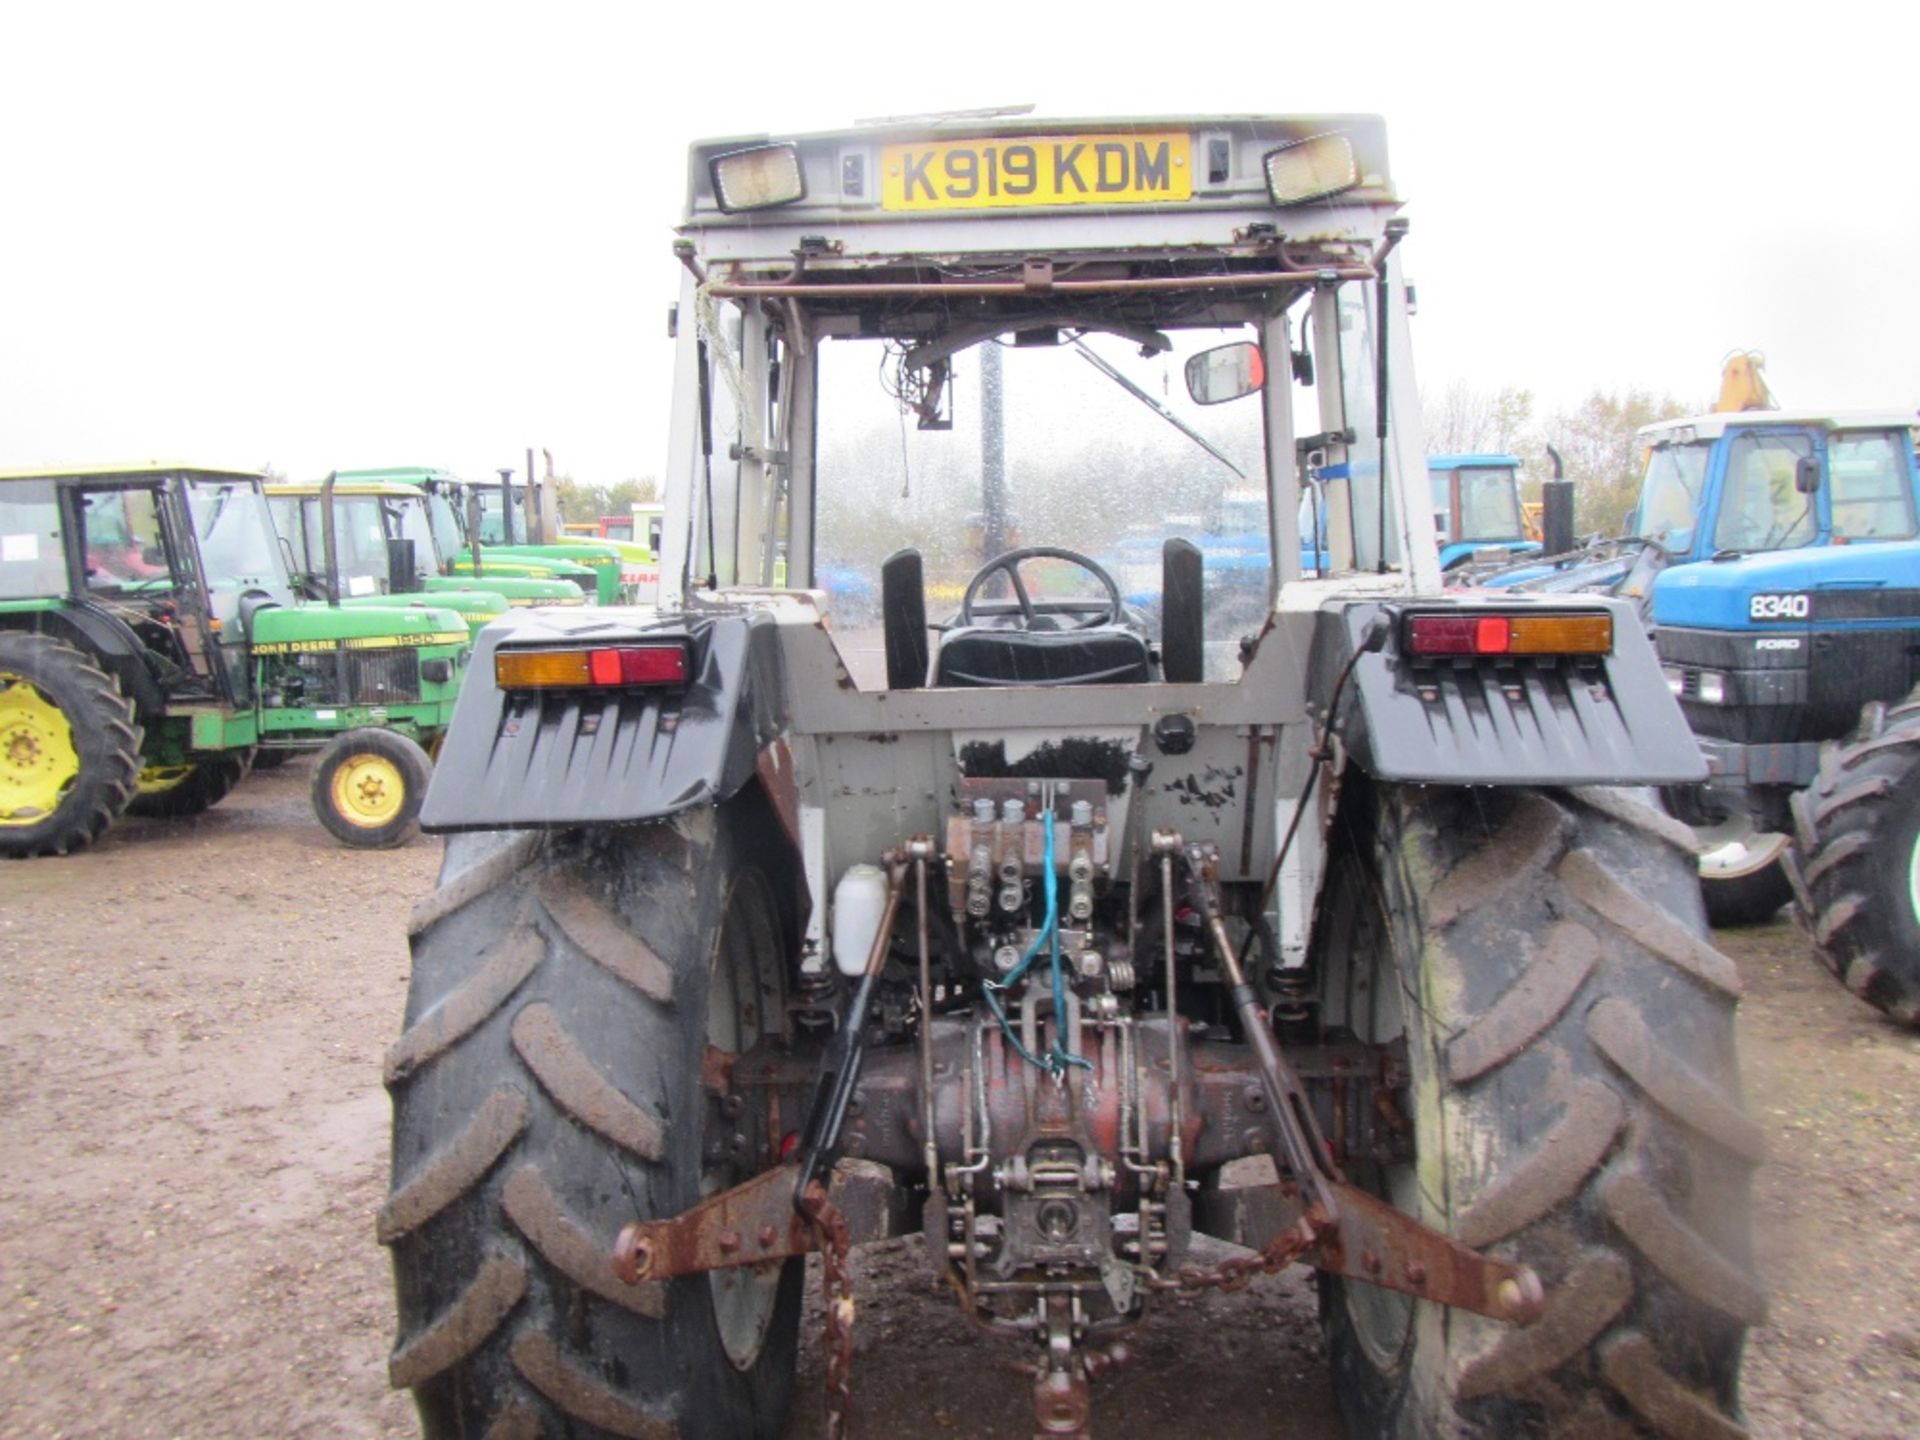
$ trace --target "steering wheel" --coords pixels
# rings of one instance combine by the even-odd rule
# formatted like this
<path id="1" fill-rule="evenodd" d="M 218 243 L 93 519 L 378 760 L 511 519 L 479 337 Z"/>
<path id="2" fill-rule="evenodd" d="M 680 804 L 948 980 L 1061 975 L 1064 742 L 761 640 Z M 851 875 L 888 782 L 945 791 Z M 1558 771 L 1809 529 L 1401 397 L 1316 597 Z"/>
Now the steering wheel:
<path id="1" fill-rule="evenodd" d="M 1043 614 L 1075 617 L 1065 629 L 1089 629 L 1117 622 L 1122 614 L 1122 601 L 1116 582 L 1098 563 L 1080 553 L 1059 547 L 1027 546 L 1007 551 L 985 563 L 971 578 L 961 600 L 959 620 L 962 625 L 976 624 L 974 605 L 980 591 L 995 574 L 1005 571 L 1011 584 L 1021 619 L 1018 628 L 1030 631 L 1050 628 L 1037 623 Z M 1099 581 L 1106 591 L 1106 600 L 1044 602 L 1045 610 L 1034 603 L 1020 577 L 1019 567 L 1026 561 L 1039 559 L 1062 560 L 1083 570 Z"/>

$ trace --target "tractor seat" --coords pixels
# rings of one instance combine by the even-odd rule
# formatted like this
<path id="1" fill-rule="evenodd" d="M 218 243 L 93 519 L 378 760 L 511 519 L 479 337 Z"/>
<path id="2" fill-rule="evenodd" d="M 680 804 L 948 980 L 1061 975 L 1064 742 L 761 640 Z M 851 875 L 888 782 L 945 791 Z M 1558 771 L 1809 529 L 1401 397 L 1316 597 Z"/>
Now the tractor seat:
<path id="1" fill-rule="evenodd" d="M 944 687 L 1017 686 L 1144 683 L 1152 678 L 1147 643 L 1138 633 L 1116 626 L 1054 631 L 1028 631 L 976 625 L 949 630 L 940 642 L 936 659 L 934 685 Z"/>

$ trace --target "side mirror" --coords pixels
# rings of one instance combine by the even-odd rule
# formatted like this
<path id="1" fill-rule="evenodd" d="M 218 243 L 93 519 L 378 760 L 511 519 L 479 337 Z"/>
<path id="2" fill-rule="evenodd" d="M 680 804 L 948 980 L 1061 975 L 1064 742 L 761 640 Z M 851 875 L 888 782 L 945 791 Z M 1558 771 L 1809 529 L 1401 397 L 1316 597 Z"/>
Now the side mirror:
<path id="1" fill-rule="evenodd" d="M 1185 380 L 1191 398 L 1198 404 L 1210 405 L 1238 399 L 1261 390 L 1265 383 L 1264 361 L 1257 344 L 1247 341 L 1239 341 L 1207 350 L 1190 357 L 1185 366 Z"/>
<path id="2" fill-rule="evenodd" d="M 415 542 L 410 538 L 395 538 L 386 540 L 388 571 L 388 592 L 394 594 L 415 593 L 423 588 L 417 569 Z"/>
<path id="3" fill-rule="evenodd" d="M 1816 456 L 1802 456 L 1797 459 L 1795 477 L 1795 488 L 1801 495 L 1811 495 L 1820 488 L 1820 465 Z"/>

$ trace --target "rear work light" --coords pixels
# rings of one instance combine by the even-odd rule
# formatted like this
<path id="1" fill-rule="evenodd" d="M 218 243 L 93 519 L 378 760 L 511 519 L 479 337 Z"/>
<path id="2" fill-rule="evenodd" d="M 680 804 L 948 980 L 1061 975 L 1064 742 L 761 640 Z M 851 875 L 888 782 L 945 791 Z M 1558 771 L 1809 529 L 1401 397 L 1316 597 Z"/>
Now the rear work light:
<path id="1" fill-rule="evenodd" d="M 597 689 L 683 686 L 688 680 L 691 669 L 687 645 L 678 643 L 630 645 L 569 649 L 498 650 L 495 656 L 496 681 L 501 689 Z"/>
<path id="2" fill-rule="evenodd" d="M 1604 655 L 1612 652 L 1612 615 L 1603 613 L 1509 615 L 1456 613 L 1415 615 L 1406 622 L 1406 651 L 1418 658 L 1497 656 L 1557 656 Z"/>
<path id="3" fill-rule="evenodd" d="M 1271 151 L 1262 158 L 1270 197 L 1278 207 L 1332 196 L 1354 187 L 1359 179 L 1357 160 L 1350 140 L 1345 134 L 1332 133 L 1311 137 Z"/>
<path id="4" fill-rule="evenodd" d="M 796 147 L 789 144 L 777 144 L 732 152 L 710 159 L 710 174 L 717 205 L 724 212 L 748 211 L 790 203 L 805 197 L 805 187 Z"/>

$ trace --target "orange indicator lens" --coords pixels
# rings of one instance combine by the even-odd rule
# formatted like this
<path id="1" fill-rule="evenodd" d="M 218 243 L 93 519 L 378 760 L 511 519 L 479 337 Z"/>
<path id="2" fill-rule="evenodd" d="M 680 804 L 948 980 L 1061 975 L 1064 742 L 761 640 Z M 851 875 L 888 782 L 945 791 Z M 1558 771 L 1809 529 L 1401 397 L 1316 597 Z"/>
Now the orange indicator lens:
<path id="1" fill-rule="evenodd" d="M 495 653 L 496 680 L 501 689 L 558 688 L 609 688 L 682 685 L 688 680 L 690 667 L 686 644 L 678 643 L 560 650 L 504 650 Z"/>
<path id="2" fill-rule="evenodd" d="M 1606 654 L 1612 651 L 1612 616 L 1605 614 L 1551 614 L 1513 618 L 1511 623 L 1510 652 L 1516 654 Z"/>
<path id="3" fill-rule="evenodd" d="M 592 683 L 587 652 L 583 650 L 503 650 L 495 653 L 496 683 L 503 689 L 567 687 L 583 687 Z"/>

